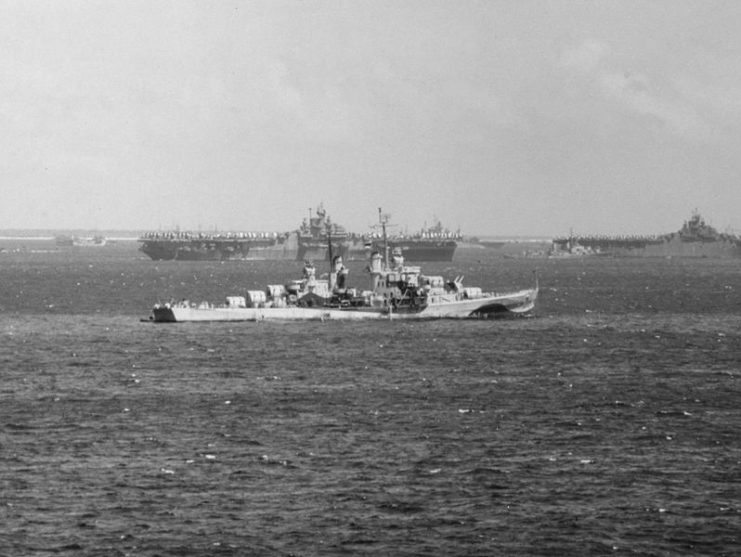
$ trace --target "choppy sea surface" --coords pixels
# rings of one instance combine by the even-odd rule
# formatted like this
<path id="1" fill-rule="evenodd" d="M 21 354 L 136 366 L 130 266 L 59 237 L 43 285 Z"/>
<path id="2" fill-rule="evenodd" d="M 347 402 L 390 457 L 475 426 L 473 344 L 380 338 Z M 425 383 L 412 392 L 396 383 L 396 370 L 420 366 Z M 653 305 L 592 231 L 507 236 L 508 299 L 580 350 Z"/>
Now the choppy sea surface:
<path id="1" fill-rule="evenodd" d="M 741 551 L 741 260 L 681 259 L 509 259 L 488 250 L 459 255 L 455 262 L 424 266 L 430 274 L 466 275 L 465 283 L 491 290 L 529 286 L 537 269 L 542 291 L 533 317 L 497 320 L 361 323 L 154 324 L 144 321 L 153 302 L 184 298 L 217 301 L 227 295 L 282 282 L 300 270 L 294 262 L 153 262 L 139 255 L 132 244 L 93 248 L 4 250 L 0 257 L 0 556 L 380 555 L 738 555 Z M 361 281 L 360 262 L 350 276 Z"/>

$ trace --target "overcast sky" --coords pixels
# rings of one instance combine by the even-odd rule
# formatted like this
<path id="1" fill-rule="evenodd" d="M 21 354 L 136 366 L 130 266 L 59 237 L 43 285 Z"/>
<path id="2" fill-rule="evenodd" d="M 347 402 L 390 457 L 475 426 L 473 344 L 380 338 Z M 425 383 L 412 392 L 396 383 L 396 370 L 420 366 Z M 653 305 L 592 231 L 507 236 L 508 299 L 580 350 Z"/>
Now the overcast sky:
<path id="1" fill-rule="evenodd" d="M 741 1 L 682 1 L 460 0 L 145 1 L 0 1 L 0 228 L 188 229 L 291 230 L 321 201 L 334 220 L 359 233 L 375 222 L 378 206 L 411 231 L 438 216 L 446 226 L 471 234 L 544 235 L 568 233 L 663 233 L 677 230 L 696 207 L 716 228 L 741 231 Z"/>

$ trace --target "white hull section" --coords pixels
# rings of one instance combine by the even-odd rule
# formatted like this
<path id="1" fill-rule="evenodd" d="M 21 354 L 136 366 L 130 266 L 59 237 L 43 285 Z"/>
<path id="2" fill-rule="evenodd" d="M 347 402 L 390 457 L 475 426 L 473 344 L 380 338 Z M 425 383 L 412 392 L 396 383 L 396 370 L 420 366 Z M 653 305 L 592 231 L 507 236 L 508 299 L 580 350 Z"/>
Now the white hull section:
<path id="1" fill-rule="evenodd" d="M 157 322 L 230 322 L 276 320 L 280 321 L 331 320 L 412 320 L 448 318 L 457 319 L 476 317 L 482 315 L 510 313 L 521 314 L 532 310 L 538 293 L 538 289 L 528 289 L 513 293 L 492 295 L 471 299 L 461 299 L 453 295 L 443 295 L 430 299 L 423 309 L 416 311 L 405 308 L 397 310 L 389 307 L 350 307 L 344 308 L 322 307 L 218 307 L 179 305 L 154 307 L 153 320 Z"/>

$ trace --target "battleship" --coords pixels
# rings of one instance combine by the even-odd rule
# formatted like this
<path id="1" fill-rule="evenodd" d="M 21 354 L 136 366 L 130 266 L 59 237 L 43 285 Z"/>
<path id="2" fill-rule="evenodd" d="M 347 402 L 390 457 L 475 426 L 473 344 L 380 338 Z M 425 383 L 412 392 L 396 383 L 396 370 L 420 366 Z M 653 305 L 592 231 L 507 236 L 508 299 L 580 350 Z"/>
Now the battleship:
<path id="1" fill-rule="evenodd" d="M 706 222 L 699 212 L 695 210 L 679 231 L 661 235 L 639 236 L 606 236 L 570 235 L 553 239 L 551 252 L 552 256 L 591 255 L 654 257 L 709 257 L 716 258 L 741 256 L 741 238 L 734 234 L 720 232 Z"/>
<path id="2" fill-rule="evenodd" d="M 481 318 L 526 314 L 534 308 L 538 293 L 537 274 L 534 287 L 517 291 L 484 293 L 480 287 L 464 287 L 462 275 L 446 281 L 442 276 L 425 276 L 420 267 L 406 265 L 401 249 L 397 247 L 393 251 L 389 262 L 387 248 L 385 257 L 375 250 L 371 255 L 368 267 L 368 284 L 366 289 L 348 288 L 348 271 L 339 255 L 332 257 L 331 267 L 326 279 L 316 277 L 316 270 L 310 261 L 306 261 L 302 278 L 292 280 L 285 284 L 272 284 L 261 290 L 249 290 L 244 293 L 227 296 L 224 304 L 216 305 L 208 302 L 192 303 L 185 299 L 178 302 L 153 305 L 150 320 L 158 323 L 232 321 L 253 321 L 276 320 L 282 321 L 333 320 L 353 321 L 360 320 L 404 320 Z"/>

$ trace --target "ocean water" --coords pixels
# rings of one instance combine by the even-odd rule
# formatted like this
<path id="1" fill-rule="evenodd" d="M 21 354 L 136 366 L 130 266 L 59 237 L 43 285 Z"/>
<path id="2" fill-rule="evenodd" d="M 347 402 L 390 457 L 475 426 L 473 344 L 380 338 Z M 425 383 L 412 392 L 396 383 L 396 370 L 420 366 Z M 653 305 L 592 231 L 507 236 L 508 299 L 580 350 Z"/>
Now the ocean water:
<path id="1" fill-rule="evenodd" d="M 466 275 L 466 283 L 490 290 L 529 286 L 537 269 L 542 294 L 533 317 L 459 322 L 160 324 L 145 322 L 152 303 L 172 299 L 211 300 L 289 278 L 301 268 L 288 262 L 152 262 L 128 244 L 100 248 L 4 250 L 0 257 L 0 556 L 380 555 L 738 555 L 741 548 L 741 261 L 697 259 L 508 259 L 483 250 L 460 255 L 455 262 L 424 267 L 430 273 Z M 362 281 L 362 263 L 352 263 L 351 279 Z"/>

